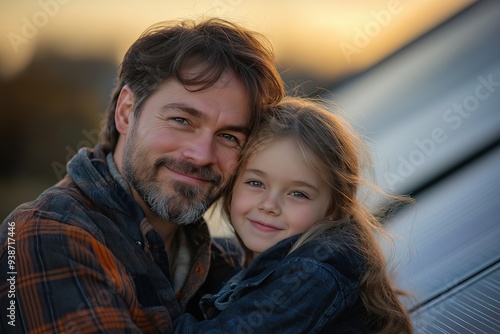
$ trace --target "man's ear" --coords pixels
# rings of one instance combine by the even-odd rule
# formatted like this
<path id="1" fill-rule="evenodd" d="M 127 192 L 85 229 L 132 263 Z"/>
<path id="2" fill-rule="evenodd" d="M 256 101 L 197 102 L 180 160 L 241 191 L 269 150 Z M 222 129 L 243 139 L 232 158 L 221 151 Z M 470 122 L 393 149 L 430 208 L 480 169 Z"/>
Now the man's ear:
<path id="1" fill-rule="evenodd" d="M 121 90 L 117 101 L 115 113 L 115 122 L 117 131 L 122 135 L 126 135 L 131 125 L 132 119 L 134 116 L 134 112 L 135 96 L 128 85 L 125 85 Z"/>

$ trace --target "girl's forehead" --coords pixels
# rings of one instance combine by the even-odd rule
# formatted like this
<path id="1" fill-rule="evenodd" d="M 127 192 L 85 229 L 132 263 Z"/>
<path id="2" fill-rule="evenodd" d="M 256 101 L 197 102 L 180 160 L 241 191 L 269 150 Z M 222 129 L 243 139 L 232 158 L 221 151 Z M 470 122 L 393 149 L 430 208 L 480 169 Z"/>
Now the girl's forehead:
<path id="1" fill-rule="evenodd" d="M 277 140 L 271 141 L 265 144 L 261 145 L 252 152 L 246 162 L 246 167 L 258 165 L 262 168 L 271 168 L 283 170 L 288 170 L 297 169 L 306 170 L 313 169 L 310 162 L 306 155 L 303 154 L 303 148 L 294 141 L 289 138 L 283 138 Z"/>

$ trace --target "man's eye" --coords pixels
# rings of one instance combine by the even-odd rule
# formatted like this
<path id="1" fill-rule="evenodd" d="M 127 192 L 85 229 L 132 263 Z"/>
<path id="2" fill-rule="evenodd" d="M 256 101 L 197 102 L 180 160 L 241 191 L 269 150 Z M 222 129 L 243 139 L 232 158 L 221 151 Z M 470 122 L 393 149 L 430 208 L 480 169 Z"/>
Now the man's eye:
<path id="1" fill-rule="evenodd" d="M 220 136 L 225 139 L 229 141 L 235 142 L 239 144 L 239 142 L 238 138 L 233 135 L 229 134 L 221 134 Z"/>
<path id="2" fill-rule="evenodd" d="M 189 123 L 190 122 L 186 119 L 181 117 L 176 117 L 172 119 L 178 123 L 183 124 L 184 124 L 188 125 Z"/>

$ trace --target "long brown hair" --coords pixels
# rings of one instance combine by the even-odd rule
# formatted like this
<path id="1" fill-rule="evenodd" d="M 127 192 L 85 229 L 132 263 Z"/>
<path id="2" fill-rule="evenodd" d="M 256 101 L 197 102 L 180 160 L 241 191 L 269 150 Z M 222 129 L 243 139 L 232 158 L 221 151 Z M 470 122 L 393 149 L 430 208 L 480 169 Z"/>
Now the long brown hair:
<path id="1" fill-rule="evenodd" d="M 189 89 L 196 91 L 211 87 L 226 72 L 233 72 L 242 81 L 250 96 L 252 116 L 250 128 L 258 123 L 261 112 L 268 106 L 280 101 L 284 95 L 284 84 L 275 66 L 275 57 L 270 44 L 264 36 L 222 19 L 213 18 L 198 22 L 192 20 L 170 21 L 155 25 L 144 33 L 140 37 L 127 51 L 120 67 L 117 84 L 110 103 L 102 138 L 103 146 L 109 150 L 114 151 L 119 135 L 114 120 L 116 106 L 120 92 L 125 85 L 129 86 L 135 96 L 134 110 L 137 117 L 145 100 L 166 80 L 175 79 Z"/>
<path id="2" fill-rule="evenodd" d="M 274 107 L 264 116 L 261 124 L 250 137 L 240 160 L 238 171 L 241 171 L 252 156 L 272 143 L 283 138 L 294 140 L 311 169 L 315 171 L 330 188 L 331 203 L 328 212 L 329 219 L 314 225 L 302 235 L 293 247 L 291 252 L 305 243 L 336 233 L 346 233 L 349 244 L 341 246 L 350 249 L 360 255 L 364 259 L 365 267 L 360 282 L 360 297 L 365 310 L 367 326 L 377 333 L 412 333 L 411 320 L 398 295 L 405 293 L 396 289 L 389 276 L 385 257 L 376 238 L 376 234 L 386 235 L 379 220 L 370 211 L 370 207 L 359 200 L 359 189 L 368 186 L 383 194 L 381 190 L 366 181 L 361 172 L 367 164 L 363 157 L 368 157 L 363 140 L 343 118 L 329 110 L 325 104 L 297 97 L 286 97 L 281 103 Z M 237 171 L 222 199 L 222 206 L 225 217 L 229 217 L 232 189 L 239 176 Z M 388 199 L 405 202 L 407 198 L 390 196 L 385 194 Z M 246 248 L 247 259 L 251 259 L 251 253 Z"/>

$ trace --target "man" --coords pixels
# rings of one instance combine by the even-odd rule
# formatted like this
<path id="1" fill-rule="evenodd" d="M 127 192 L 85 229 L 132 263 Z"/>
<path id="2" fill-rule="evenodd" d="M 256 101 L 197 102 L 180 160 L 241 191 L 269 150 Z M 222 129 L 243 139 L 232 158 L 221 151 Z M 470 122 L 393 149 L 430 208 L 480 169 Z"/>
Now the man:
<path id="1" fill-rule="evenodd" d="M 195 312 L 198 296 L 217 289 L 234 271 L 236 264 L 230 249 L 212 241 L 202 215 L 217 198 L 231 176 L 246 138 L 266 106 L 277 102 L 283 97 L 283 84 L 274 66 L 273 54 L 255 33 L 221 20 L 213 19 L 198 23 L 188 21 L 174 25 L 160 26 L 145 33 L 128 50 L 121 65 L 118 84 L 111 102 L 102 144 L 93 149 L 82 149 L 68 164 L 65 178 L 34 201 L 20 206 L 0 226 L 0 301 L 2 332 L 30 332 L 37 333 L 60 332 L 170 332 L 174 318 L 186 310 Z"/>

